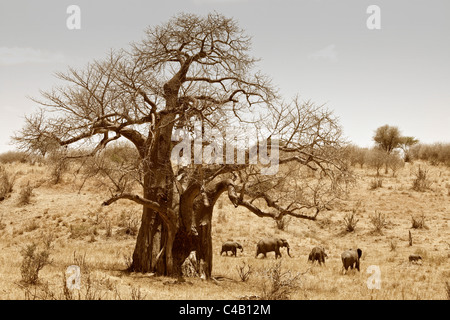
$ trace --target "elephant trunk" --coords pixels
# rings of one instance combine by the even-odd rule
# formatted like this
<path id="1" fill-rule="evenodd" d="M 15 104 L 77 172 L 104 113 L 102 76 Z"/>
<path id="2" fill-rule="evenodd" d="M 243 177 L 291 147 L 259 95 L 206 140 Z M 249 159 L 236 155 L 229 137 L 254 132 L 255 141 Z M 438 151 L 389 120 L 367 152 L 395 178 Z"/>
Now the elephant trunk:
<path id="1" fill-rule="evenodd" d="M 290 250 L 289 252 L 290 248 L 288 244 L 287 248 L 287 252 L 288 256 L 292 258 L 292 256 L 290 254 Z"/>

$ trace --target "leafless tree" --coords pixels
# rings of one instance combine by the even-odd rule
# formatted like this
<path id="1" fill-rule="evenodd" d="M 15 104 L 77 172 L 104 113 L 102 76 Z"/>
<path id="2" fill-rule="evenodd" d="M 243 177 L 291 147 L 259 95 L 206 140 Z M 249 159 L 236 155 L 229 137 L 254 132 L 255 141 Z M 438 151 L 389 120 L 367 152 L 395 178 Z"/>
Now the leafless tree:
<path id="1" fill-rule="evenodd" d="M 224 191 L 235 206 L 243 206 L 258 216 L 279 219 L 285 215 L 314 220 L 318 213 L 327 206 L 323 190 L 341 192 L 349 177 L 346 167 L 340 160 L 341 130 L 332 112 L 323 107 L 296 98 L 290 103 L 281 102 L 268 77 L 254 71 L 257 60 L 249 55 L 251 41 L 234 20 L 215 13 L 204 16 L 180 13 L 166 23 L 146 30 L 144 40 L 133 44 L 130 50 L 113 51 L 105 60 L 95 61 L 82 70 L 70 69 L 65 73 L 57 73 L 58 77 L 69 84 L 41 94 L 44 99 L 37 101 L 42 106 L 38 114 L 27 117 L 25 128 L 15 136 L 16 143 L 29 148 L 40 148 L 42 142 L 65 146 L 75 146 L 89 151 L 85 156 L 97 155 L 111 142 L 126 138 L 137 150 L 139 175 L 131 175 L 142 185 L 142 193 L 135 193 L 123 183 L 114 183 L 113 194 L 103 204 L 109 205 L 124 198 L 143 205 L 142 222 L 138 234 L 130 270 L 140 272 L 155 272 L 163 275 L 180 276 L 182 264 L 191 251 L 195 251 L 206 278 L 211 277 L 212 261 L 211 219 L 216 200 Z M 273 143 L 275 135 L 282 141 L 279 158 L 280 170 L 276 175 L 260 175 L 261 164 L 191 163 L 185 166 L 175 165 L 170 158 L 175 145 L 172 139 L 177 129 L 195 136 L 195 122 L 201 123 L 201 134 L 234 126 L 255 128 L 260 136 L 255 140 Z M 311 179 L 302 185 L 296 185 L 295 178 L 302 176 L 294 164 L 313 172 L 315 177 L 322 178 L 320 187 L 315 187 Z M 318 210 L 311 216 L 301 211 L 308 207 Z M 110 171 L 101 171 L 114 181 L 119 178 Z M 313 195 L 312 202 L 307 202 L 307 194 Z M 212 142 L 204 141 L 204 148 Z M 250 159 L 248 150 L 244 159 Z"/>

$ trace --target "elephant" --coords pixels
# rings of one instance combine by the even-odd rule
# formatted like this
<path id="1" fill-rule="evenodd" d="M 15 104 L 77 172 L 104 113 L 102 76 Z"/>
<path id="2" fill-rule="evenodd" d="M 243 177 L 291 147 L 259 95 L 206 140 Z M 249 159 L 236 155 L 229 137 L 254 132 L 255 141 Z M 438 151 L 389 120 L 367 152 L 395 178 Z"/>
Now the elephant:
<path id="1" fill-rule="evenodd" d="M 323 264 L 321 263 L 325 264 L 325 258 L 328 258 L 327 254 L 325 253 L 325 249 L 322 247 L 315 246 L 311 251 L 308 258 L 308 261 L 310 261 L 314 264 L 315 261 L 318 261 L 319 265 Z"/>
<path id="2" fill-rule="evenodd" d="M 257 247 L 256 254 L 255 258 L 257 258 L 259 254 L 263 253 L 265 258 L 266 257 L 266 253 L 269 252 L 274 251 L 275 253 L 275 259 L 279 257 L 281 257 L 280 248 L 281 247 L 286 247 L 287 249 L 287 254 L 291 257 L 289 250 L 290 248 L 288 243 L 286 239 L 278 238 L 266 238 L 261 240 L 257 243 Z"/>
<path id="3" fill-rule="evenodd" d="M 355 266 L 358 271 L 360 271 L 360 259 L 362 254 L 362 250 L 358 248 L 359 249 L 350 249 L 343 252 L 341 256 L 343 265 L 343 269 L 344 268 L 346 272 L 350 266 L 352 270 Z"/>
<path id="4" fill-rule="evenodd" d="M 228 241 L 222 244 L 222 248 L 220 254 L 221 256 L 224 251 L 228 257 L 228 251 L 232 251 L 232 255 L 237 256 L 237 249 L 241 249 L 241 253 L 243 252 L 243 248 L 242 245 L 237 242 L 234 242 Z"/>

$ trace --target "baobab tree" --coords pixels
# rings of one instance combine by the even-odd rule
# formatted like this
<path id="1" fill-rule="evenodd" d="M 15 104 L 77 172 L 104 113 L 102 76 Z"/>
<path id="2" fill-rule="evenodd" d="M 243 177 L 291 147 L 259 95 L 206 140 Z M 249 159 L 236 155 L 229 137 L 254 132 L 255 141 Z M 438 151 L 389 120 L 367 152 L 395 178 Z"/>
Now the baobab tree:
<path id="1" fill-rule="evenodd" d="M 322 205 L 317 196 L 313 202 L 304 201 L 307 193 L 305 186 L 296 187 L 292 177 L 293 164 L 287 170 L 285 164 L 294 163 L 329 181 L 327 189 L 337 192 L 345 179 L 346 170 L 339 157 L 339 147 L 342 142 L 341 130 L 333 113 L 323 107 L 296 98 L 290 103 L 282 102 L 268 77 L 255 70 L 257 60 L 250 55 L 250 39 L 233 19 L 215 13 L 205 16 L 179 14 L 162 25 L 148 28 L 142 41 L 132 44 L 130 49 L 113 52 L 104 60 L 91 63 L 81 71 L 70 68 L 67 72 L 56 75 L 68 84 L 42 93 L 43 99 L 34 100 L 42 106 L 37 114 L 28 116 L 25 127 L 13 139 L 22 146 L 40 146 L 43 141 L 65 147 L 77 146 L 89 142 L 93 144 L 85 156 L 95 156 L 114 141 L 126 139 L 135 147 L 142 192 L 134 192 L 124 184 L 116 183 L 113 193 L 102 204 L 111 205 L 117 201 L 128 200 L 142 205 L 143 213 L 130 270 L 138 272 L 155 272 L 162 275 L 180 276 L 182 264 L 191 251 L 196 251 L 206 278 L 211 277 L 212 263 L 212 234 L 211 223 L 214 206 L 220 195 L 225 192 L 234 206 L 243 206 L 258 216 L 280 219 L 285 215 L 314 220 L 316 216 L 305 214 L 302 209 Z M 254 141 L 263 141 L 271 147 L 276 144 L 275 135 L 283 142 L 279 147 L 279 164 L 284 167 L 277 174 L 261 175 L 262 164 L 249 163 L 250 152 L 246 150 L 244 163 L 206 163 L 202 161 L 179 165 L 173 162 L 174 136 L 178 129 L 189 135 L 195 135 L 195 123 L 200 123 L 200 134 L 206 134 L 215 129 L 224 132 L 228 126 L 253 126 L 260 136 Z M 285 190 L 298 190 L 292 199 L 282 198 Z M 204 141 L 199 147 L 206 147 L 213 142 Z"/>

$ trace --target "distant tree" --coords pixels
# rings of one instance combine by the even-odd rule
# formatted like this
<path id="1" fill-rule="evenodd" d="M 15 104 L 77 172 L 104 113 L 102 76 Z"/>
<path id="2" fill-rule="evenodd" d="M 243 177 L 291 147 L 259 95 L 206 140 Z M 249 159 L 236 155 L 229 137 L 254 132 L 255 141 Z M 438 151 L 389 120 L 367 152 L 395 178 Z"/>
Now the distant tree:
<path id="1" fill-rule="evenodd" d="M 395 149 L 400 147 L 400 143 L 402 142 L 402 138 L 398 127 L 386 125 L 378 128 L 375 132 L 373 139 L 379 148 L 383 150 L 389 154 Z"/>
<path id="2" fill-rule="evenodd" d="M 397 171 L 404 166 L 405 162 L 405 160 L 401 158 L 399 152 L 394 152 L 386 156 L 386 166 L 390 168 L 392 172 L 392 176 L 395 177 Z"/>
<path id="3" fill-rule="evenodd" d="M 345 151 L 345 156 L 348 160 L 349 164 L 352 166 L 354 166 L 358 164 L 362 169 L 367 159 L 367 153 L 370 151 L 366 148 L 362 148 L 355 145 L 349 144 L 351 145 L 346 146 Z"/>
<path id="4" fill-rule="evenodd" d="M 409 162 L 411 159 L 411 155 L 410 148 L 420 142 L 419 141 L 419 140 L 413 137 L 409 136 L 400 137 L 399 148 L 401 148 L 404 154 L 404 160 L 405 162 Z"/>
<path id="5" fill-rule="evenodd" d="M 388 154 L 379 148 L 373 148 L 368 151 L 367 158 L 367 162 L 370 167 L 376 170 L 378 177 L 380 174 L 380 170 L 387 162 L 386 160 L 388 156 Z"/>

